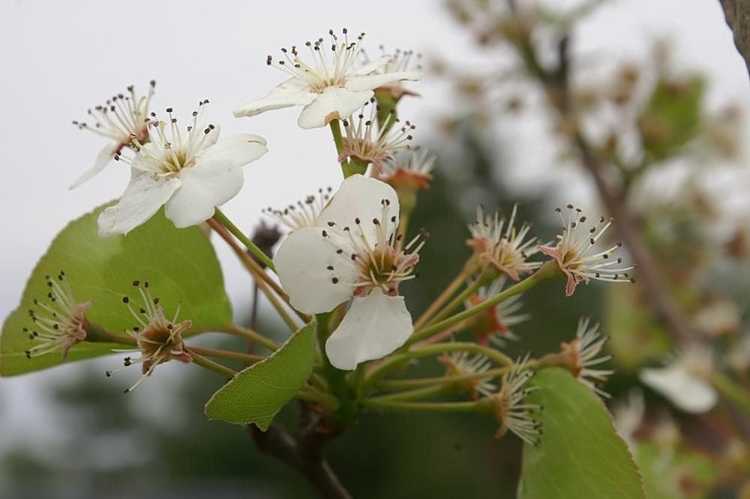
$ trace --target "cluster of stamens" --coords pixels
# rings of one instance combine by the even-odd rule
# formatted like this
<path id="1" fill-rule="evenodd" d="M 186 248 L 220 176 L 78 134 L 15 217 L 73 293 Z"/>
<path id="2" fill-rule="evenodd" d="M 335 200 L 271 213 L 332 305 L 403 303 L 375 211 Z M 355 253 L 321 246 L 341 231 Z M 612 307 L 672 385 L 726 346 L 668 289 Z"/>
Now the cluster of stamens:
<path id="1" fill-rule="evenodd" d="M 392 160 L 397 152 L 410 148 L 410 143 L 413 139 L 412 132 L 416 129 L 415 125 L 408 121 L 401 125 L 394 112 L 388 113 L 381 126 L 378 121 L 378 105 L 373 97 L 369 102 L 365 103 L 358 115 L 351 116 L 343 121 L 345 132 L 342 142 L 342 149 L 339 160 L 354 158 L 363 162 L 372 164 L 376 172 L 381 172 L 387 160 Z"/>
<path id="2" fill-rule="evenodd" d="M 145 143 L 137 137 L 132 136 L 132 147 L 138 152 L 138 156 L 134 158 L 126 157 L 119 153 L 114 156 L 115 160 L 130 163 L 137 161 L 139 168 L 161 176 L 171 176 L 178 173 L 183 169 L 194 166 L 196 159 L 206 148 L 212 146 L 214 141 L 209 140 L 209 135 L 217 128 L 212 123 L 205 126 L 198 125 L 203 107 L 210 103 L 207 99 L 199 102 L 198 109 L 192 112 L 192 121 L 182 130 L 171 106 L 166 109 L 168 120 L 160 120 L 156 114 L 152 112 L 148 121 L 148 137 Z M 145 146 L 148 141 L 149 147 Z"/>
<path id="3" fill-rule="evenodd" d="M 148 282 L 133 281 L 132 285 L 138 292 L 140 303 L 137 307 L 127 295 L 122 300 L 135 320 L 137 324 L 127 333 L 135 339 L 141 357 L 135 358 L 129 356 L 124 358 L 123 362 L 124 368 L 136 364 L 141 364 L 142 375 L 131 387 L 125 390 L 126 393 L 132 391 L 154 372 L 157 365 L 173 360 L 188 363 L 192 361 L 192 357 L 184 344 L 182 334 L 193 326 L 190 320 L 177 322 L 178 309 L 171 320 L 167 318 L 158 298 L 151 295 Z M 107 376 L 111 376 L 113 372 L 107 371 Z"/>
<path id="4" fill-rule="evenodd" d="M 388 295 L 398 295 L 400 282 L 416 278 L 414 270 L 419 260 L 419 252 L 425 243 L 427 234 L 421 233 L 405 245 L 402 244 L 402 236 L 398 232 L 398 215 L 392 214 L 391 202 L 387 199 L 381 199 L 381 216 L 368 221 L 355 218 L 352 226 L 339 227 L 333 222 L 327 222 L 327 228 L 321 230 L 322 237 L 330 242 L 340 259 L 342 266 L 354 266 L 357 276 L 354 282 L 342 282 L 337 269 L 337 265 L 330 265 L 326 268 L 330 273 L 332 283 L 352 286 L 355 296 L 365 296 L 371 289 L 378 288 Z M 363 230 L 363 224 L 371 224 L 374 231 L 374 238 L 366 233 L 370 231 Z"/>
<path id="5" fill-rule="evenodd" d="M 114 152 L 119 153 L 123 148 L 132 146 L 134 139 L 141 143 L 148 140 L 148 120 L 149 105 L 155 89 L 156 82 L 151 80 L 148 95 L 138 97 L 133 85 L 127 87 L 127 94 L 118 94 L 106 101 L 104 105 L 99 105 L 87 111 L 88 115 L 93 122 L 93 126 L 86 121 L 73 121 L 73 125 L 82 130 L 88 130 L 111 140 L 117 144 Z"/>
<path id="6" fill-rule="evenodd" d="M 525 386 L 533 376 L 533 372 L 527 368 L 528 357 L 516 362 L 502 378 L 502 385 L 499 391 L 493 396 L 495 403 L 496 417 L 500 425 L 495 437 L 500 438 L 510 431 L 529 444 L 535 446 L 539 445 L 543 431 L 541 421 L 537 418 L 543 407 L 539 405 L 525 402 L 525 398 L 533 389 Z"/>
<path id="7" fill-rule="evenodd" d="M 295 204 L 291 204 L 282 209 L 276 209 L 269 207 L 262 211 L 265 215 L 273 217 L 282 225 L 293 231 L 305 227 L 315 226 L 319 215 L 331 198 L 332 188 L 328 187 L 324 189 L 320 188 L 316 194 L 309 195 Z"/>
<path id="8" fill-rule="evenodd" d="M 410 151 L 404 152 L 387 159 L 380 164 L 380 170 L 377 175 L 377 178 L 390 184 L 397 189 L 409 189 L 416 190 L 427 189 L 431 183 L 432 177 L 431 173 L 436 160 L 436 156 L 427 150 L 420 147 L 416 147 Z"/>
<path id="9" fill-rule="evenodd" d="M 501 218 L 497 212 L 492 216 L 485 214 L 481 206 L 477 210 L 477 221 L 468 227 L 472 237 L 467 241 L 467 245 L 471 247 L 483 266 L 492 266 L 498 271 L 507 274 L 512 280 L 518 281 L 522 275 L 533 271 L 541 266 L 541 262 L 528 261 L 528 258 L 540 251 L 534 237 L 526 239 L 531 226 L 523 224 L 519 230 L 515 225 L 515 220 L 518 206 L 514 206 L 509 219 Z"/>
<path id="10" fill-rule="evenodd" d="M 268 55 L 265 64 L 278 68 L 293 77 L 303 81 L 311 92 L 321 93 L 326 89 L 332 87 L 343 87 L 350 72 L 359 65 L 361 46 L 365 33 L 361 33 L 350 41 L 348 29 L 344 28 L 339 36 L 333 30 L 329 30 L 329 41 L 321 37 L 316 40 L 304 42 L 306 49 L 310 52 L 311 62 L 305 62 L 300 55 L 299 50 L 296 46 L 281 49 L 282 56 L 278 58 Z"/>
<path id="11" fill-rule="evenodd" d="M 519 338 L 512 332 L 512 327 L 531 319 L 529 314 L 519 313 L 523 305 L 520 295 L 516 295 L 488 309 L 476 317 L 469 327 L 477 337 L 479 343 L 485 346 L 491 344 L 499 348 L 505 348 L 507 340 L 515 340 Z M 494 281 L 488 286 L 481 287 L 476 294 L 470 296 L 465 305 L 467 309 L 480 304 L 501 292 L 505 286 L 507 279 L 503 276 Z"/>
<path id="12" fill-rule="evenodd" d="M 572 373 L 583 383 L 603 398 L 608 398 L 610 395 L 597 386 L 605 382 L 608 376 L 612 374 L 613 370 L 599 369 L 599 365 L 611 359 L 611 355 L 600 355 L 607 339 L 599 334 L 599 324 L 590 325 L 589 318 L 580 318 L 578 325 L 575 339 L 569 342 L 561 344 L 561 352 L 566 357 Z"/>
<path id="13" fill-rule="evenodd" d="M 460 386 L 464 388 L 471 394 L 472 398 L 477 399 L 481 396 L 490 396 L 497 388 L 495 384 L 491 382 L 489 378 L 483 378 L 480 376 L 491 369 L 492 363 L 486 356 L 479 354 L 472 355 L 464 351 L 443 355 L 438 360 L 446 366 L 448 376 L 456 376 L 467 377 L 467 379 L 460 381 Z"/>
<path id="14" fill-rule="evenodd" d="M 46 296 L 47 300 L 34 299 L 33 303 L 37 309 L 29 308 L 28 313 L 33 324 L 32 328 L 24 327 L 23 331 L 30 340 L 39 343 L 25 351 L 26 356 L 30 358 L 54 352 L 62 352 L 65 357 L 72 346 L 86 339 L 87 335 L 87 324 L 86 313 L 91 303 L 80 303 L 76 302 L 64 271 L 61 270 L 56 276 L 45 275 L 48 291 Z"/>
<path id="15" fill-rule="evenodd" d="M 561 269 L 567 277 L 566 294 L 571 296 L 579 283 L 587 283 L 592 279 L 609 282 L 635 282 L 628 272 L 634 268 L 633 266 L 617 267 L 623 263 L 622 257 L 615 257 L 614 253 L 623 245 L 619 242 L 605 249 L 601 249 L 597 243 L 612 224 L 612 219 L 600 218 L 596 224 L 585 225 L 588 219 L 578 207 L 569 204 L 564 211 L 561 207 L 555 210 L 560 216 L 563 226 L 563 233 L 557 236 L 558 241 L 556 246 L 541 246 L 539 250 L 555 259 Z"/>

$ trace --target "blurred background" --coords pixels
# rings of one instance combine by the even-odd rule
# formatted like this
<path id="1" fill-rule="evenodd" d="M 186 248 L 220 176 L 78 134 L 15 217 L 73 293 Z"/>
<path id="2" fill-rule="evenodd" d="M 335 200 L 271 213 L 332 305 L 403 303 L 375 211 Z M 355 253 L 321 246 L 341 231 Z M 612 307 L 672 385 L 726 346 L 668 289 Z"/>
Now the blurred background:
<path id="1" fill-rule="evenodd" d="M 438 154 L 432 189 L 422 194 L 411 226 L 428 228 L 432 237 L 422 254 L 421 279 L 405 288 L 412 311 L 421 311 L 462 265 L 468 253 L 465 241 L 476 204 L 508 210 L 516 203 L 542 239 L 552 239 L 558 226 L 551 209 L 571 201 L 595 214 L 604 213 L 590 181 L 566 153 L 533 84 L 513 77 L 513 55 L 483 38 L 458 2 L 431 0 L 360 2 L 214 2 L 134 0 L 130 2 L 9 0 L 0 3 L 0 33 L 5 77 L 1 79 L 0 157 L 6 176 L 1 186 L 3 248 L 0 311 L 4 317 L 17 306 L 26 278 L 51 239 L 68 221 L 121 194 L 128 172 L 115 166 L 74 192 L 66 188 L 92 161 L 101 143 L 69 123 L 129 84 L 144 87 L 151 78 L 158 81 L 154 105 L 188 113 L 199 98 L 211 99 L 210 116 L 228 132 L 246 131 L 266 136 L 272 152 L 246 170 L 246 189 L 226 206 L 227 215 L 248 230 L 257 223 L 263 207 L 284 205 L 321 186 L 337 185 L 340 176 L 328 130 L 298 130 L 295 110 L 279 111 L 237 121 L 230 114 L 238 103 L 264 94 L 284 77 L 263 63 L 267 54 L 342 26 L 367 33 L 367 48 L 412 49 L 422 54 L 426 77 L 400 106 L 400 115 L 417 123 L 417 142 Z M 622 87 L 629 67 L 645 82 L 646 102 L 660 84 L 700 86 L 684 107 L 698 109 L 680 122 L 699 122 L 676 151 L 655 153 L 655 168 L 628 200 L 645 238 L 695 325 L 725 352 L 732 352 L 746 378 L 750 352 L 741 350 L 750 286 L 748 266 L 750 205 L 745 122 L 750 94 L 747 75 L 716 0 L 624 0 L 608 2 L 579 20 L 572 50 L 576 63 L 576 86 L 595 100 Z M 201 406 L 220 382 L 189 367 L 167 365 L 131 395 L 121 394 L 132 372 L 107 380 L 103 372 L 118 362 L 110 358 L 0 381 L 0 498 L 162 498 L 309 497 L 310 491 L 304 480 L 274 460 L 260 455 L 242 428 L 206 421 Z M 521 447 L 515 438 L 494 441 L 494 422 L 456 415 L 370 415 L 329 447 L 330 461 L 356 498 L 405 497 L 514 497 Z M 516 351 L 549 352 L 574 335 L 578 316 L 589 315 L 606 326 L 617 372 L 607 387 L 617 405 L 638 383 L 637 368 L 677 348 L 631 288 L 587 286 L 567 300 L 555 281 L 524 299 L 532 319 L 516 328 Z M 644 435 L 664 442 L 665 422 L 690 445 L 689 462 L 666 470 L 702 477 L 687 485 L 678 475 L 675 488 L 651 491 L 652 497 L 740 497 L 743 480 L 710 467 L 710 453 L 749 436 L 747 423 L 728 405 L 700 418 L 684 415 L 647 390 L 649 408 Z M 238 320 L 248 320 L 252 288 L 229 250 L 217 245 Z M 591 111 L 590 133 L 605 142 L 614 116 Z M 549 12 L 574 13 L 580 1 L 546 0 Z M 260 307 L 265 330 L 279 326 Z M 747 461 L 746 448 L 732 447 L 740 464 Z"/>

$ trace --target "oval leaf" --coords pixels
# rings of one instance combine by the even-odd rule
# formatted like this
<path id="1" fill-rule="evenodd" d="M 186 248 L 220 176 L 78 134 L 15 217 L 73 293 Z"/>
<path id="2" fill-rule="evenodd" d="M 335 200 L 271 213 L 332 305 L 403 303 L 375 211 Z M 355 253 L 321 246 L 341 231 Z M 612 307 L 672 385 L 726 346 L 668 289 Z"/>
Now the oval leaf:
<path id="1" fill-rule="evenodd" d="M 86 318 L 116 335 L 136 326 L 136 321 L 122 300 L 128 295 L 136 306 L 141 300 L 139 293 L 132 285 L 133 281 L 148 282 L 151 294 L 158 299 L 171 319 L 179 309 L 179 318 L 192 320 L 193 327 L 187 334 L 220 328 L 231 322 L 232 314 L 230 302 L 225 292 L 221 269 L 212 245 L 199 228 L 178 229 L 160 212 L 144 224 L 125 236 L 102 238 L 97 235 L 97 218 L 101 207 L 70 223 L 53 241 L 47 252 L 36 265 L 23 293 L 20 306 L 5 320 L 0 338 L 0 375 L 9 376 L 54 366 L 63 362 L 84 359 L 111 353 L 113 348 L 122 349 L 122 345 L 99 343 L 80 343 L 74 346 L 64 360 L 61 351 L 27 359 L 25 351 L 39 342 L 31 340 L 24 328 L 33 330 L 34 326 L 29 316 L 29 309 L 40 310 L 32 302 L 36 298 L 44 302 L 48 292 L 45 275 L 55 276 L 63 269 L 77 303 L 91 302 Z"/>
<path id="2" fill-rule="evenodd" d="M 291 337 L 272 355 L 237 374 L 234 378 L 214 394 L 205 406 L 205 415 L 212 420 L 219 420 L 236 424 L 256 424 L 261 430 L 265 431 L 281 408 L 293 398 L 312 373 L 315 349 L 314 335 L 315 321 L 313 320 Z"/>
<path id="3" fill-rule="evenodd" d="M 540 370 L 530 382 L 535 389 L 527 396 L 530 402 L 543 405 L 542 421 L 544 434 L 538 447 L 525 444 L 522 475 L 519 487 L 518 499 L 569 499 L 575 497 L 603 499 L 645 499 L 639 472 L 624 442 L 616 433 L 609 414 L 601 400 L 567 371 L 557 368 Z"/>

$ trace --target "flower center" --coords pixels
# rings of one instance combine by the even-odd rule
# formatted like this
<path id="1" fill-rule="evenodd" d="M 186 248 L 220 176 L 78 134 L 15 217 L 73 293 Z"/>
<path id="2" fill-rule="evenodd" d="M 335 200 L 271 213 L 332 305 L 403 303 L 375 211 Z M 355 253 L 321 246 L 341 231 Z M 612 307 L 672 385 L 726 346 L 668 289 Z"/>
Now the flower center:
<path id="1" fill-rule="evenodd" d="M 301 56 L 296 46 L 281 49 L 282 56 L 276 59 L 270 55 L 266 57 L 266 64 L 277 68 L 289 74 L 294 78 L 303 81 L 310 92 L 321 93 L 332 87 L 343 87 L 352 69 L 360 63 L 361 42 L 365 36 L 363 32 L 350 42 L 348 29 L 344 28 L 340 36 L 329 30 L 329 41 L 321 37 L 313 41 L 308 41 L 304 44 L 310 54 L 310 61 L 306 62 Z M 330 53 L 326 50 L 327 46 Z"/>

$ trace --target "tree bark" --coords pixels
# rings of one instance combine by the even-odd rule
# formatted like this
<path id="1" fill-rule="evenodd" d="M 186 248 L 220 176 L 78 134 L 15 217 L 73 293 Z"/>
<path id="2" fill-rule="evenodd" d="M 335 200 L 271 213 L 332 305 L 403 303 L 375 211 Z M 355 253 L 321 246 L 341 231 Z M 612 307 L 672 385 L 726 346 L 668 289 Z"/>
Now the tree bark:
<path id="1" fill-rule="evenodd" d="M 719 0 L 724 12 L 725 18 L 728 25 L 733 32 L 735 45 L 738 51 L 744 60 L 749 74 L 750 74 L 750 0 Z"/>

